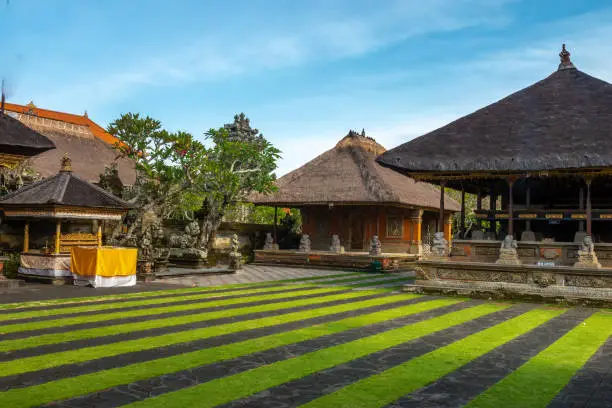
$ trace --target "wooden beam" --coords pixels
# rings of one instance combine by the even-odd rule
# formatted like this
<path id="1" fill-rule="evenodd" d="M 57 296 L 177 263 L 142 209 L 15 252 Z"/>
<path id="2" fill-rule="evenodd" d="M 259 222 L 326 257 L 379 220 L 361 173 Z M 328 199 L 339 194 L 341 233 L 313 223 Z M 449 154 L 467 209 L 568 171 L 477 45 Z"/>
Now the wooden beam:
<path id="1" fill-rule="evenodd" d="M 274 220 L 273 229 L 274 243 L 276 244 L 278 243 L 277 238 L 277 225 L 278 211 L 278 207 L 276 206 L 274 206 Z"/>
<path id="2" fill-rule="evenodd" d="M 460 225 L 460 234 L 461 238 L 463 238 L 465 233 L 465 189 L 462 188 L 461 193 L 461 204 Z"/>
<path id="3" fill-rule="evenodd" d="M 513 209 L 513 187 L 515 180 L 511 178 L 509 179 L 508 180 L 508 235 L 512 236 L 513 238 L 514 234 L 514 230 Z"/>
<path id="4" fill-rule="evenodd" d="M 586 234 L 590 236 L 592 235 L 592 214 L 591 191 L 591 180 L 592 179 L 588 178 L 585 180 L 587 185 L 586 206 Z"/>

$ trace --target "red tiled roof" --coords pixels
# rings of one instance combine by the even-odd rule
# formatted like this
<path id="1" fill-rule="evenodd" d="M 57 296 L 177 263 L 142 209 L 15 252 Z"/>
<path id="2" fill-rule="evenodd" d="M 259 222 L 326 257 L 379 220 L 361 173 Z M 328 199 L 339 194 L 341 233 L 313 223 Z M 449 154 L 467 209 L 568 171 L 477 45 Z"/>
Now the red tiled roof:
<path id="1" fill-rule="evenodd" d="M 122 143 L 119 139 L 109 133 L 103 128 L 94 122 L 85 115 L 79 115 L 38 108 L 32 104 L 22 105 L 11 103 L 6 103 L 5 106 L 6 111 L 9 111 L 26 114 L 32 114 L 39 117 L 88 127 L 94 136 L 103 141 L 113 146 L 117 143 Z"/>

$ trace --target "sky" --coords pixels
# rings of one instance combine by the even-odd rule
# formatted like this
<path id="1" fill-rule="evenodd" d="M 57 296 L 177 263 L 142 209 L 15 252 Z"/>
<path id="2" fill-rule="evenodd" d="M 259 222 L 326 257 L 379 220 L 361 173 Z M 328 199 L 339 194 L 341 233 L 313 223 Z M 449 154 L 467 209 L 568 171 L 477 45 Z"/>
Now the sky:
<path id="1" fill-rule="evenodd" d="M 25 104 L 31 100 L 41 108 L 80 114 L 87 110 L 89 117 L 104 127 L 125 112 L 138 112 L 159 119 L 168 130 L 184 130 L 200 137 L 207 130 L 231 122 L 235 113 L 244 112 L 265 137 L 283 152 L 276 175 L 283 175 L 333 147 L 350 129 L 363 130 L 388 149 L 426 133 L 550 75 L 558 67 L 561 44 L 566 43 L 575 65 L 581 70 L 612 83 L 612 2 L 608 0 L 300 0 L 165 0 L 0 0 L 0 76 L 5 80 L 9 102 Z"/>

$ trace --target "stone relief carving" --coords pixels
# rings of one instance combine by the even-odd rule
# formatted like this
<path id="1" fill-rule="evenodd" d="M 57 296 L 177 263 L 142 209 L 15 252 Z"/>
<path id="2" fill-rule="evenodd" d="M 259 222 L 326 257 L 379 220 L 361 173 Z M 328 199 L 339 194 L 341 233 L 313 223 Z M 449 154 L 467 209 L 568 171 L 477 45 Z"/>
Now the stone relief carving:
<path id="1" fill-rule="evenodd" d="M 377 256 L 382 254 L 382 246 L 380 241 L 377 235 L 374 235 L 371 240 L 370 245 L 370 249 L 369 254 L 373 256 Z"/>

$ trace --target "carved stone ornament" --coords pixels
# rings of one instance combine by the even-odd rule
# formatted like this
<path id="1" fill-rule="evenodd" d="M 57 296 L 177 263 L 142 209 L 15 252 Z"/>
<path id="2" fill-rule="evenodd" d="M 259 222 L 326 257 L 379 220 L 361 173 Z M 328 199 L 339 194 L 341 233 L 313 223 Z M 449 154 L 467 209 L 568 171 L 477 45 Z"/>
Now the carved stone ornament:
<path id="1" fill-rule="evenodd" d="M 229 268 L 233 270 L 238 270 L 242 268 L 242 256 L 239 250 L 240 242 L 237 234 L 233 234 L 231 241 L 231 251 L 229 255 Z"/>
<path id="2" fill-rule="evenodd" d="M 382 245 L 378 237 L 378 235 L 374 235 L 371 239 L 370 245 L 370 249 L 369 254 L 372 256 L 378 256 L 382 254 Z"/>
<path id="3" fill-rule="evenodd" d="M 299 247 L 299 251 L 302 252 L 310 252 L 311 250 L 311 242 L 308 234 L 303 234 L 300 241 Z"/>
<path id="4" fill-rule="evenodd" d="M 330 250 L 331 252 L 340 253 L 344 252 L 343 248 L 341 245 L 340 239 L 338 234 L 333 234 L 332 236 Z"/>
<path id="5" fill-rule="evenodd" d="M 514 265 L 520 265 L 521 262 L 518 256 L 517 247 L 517 243 L 511 235 L 507 235 L 502 242 L 500 249 L 499 258 L 496 262 L 497 264 Z"/>
<path id="6" fill-rule="evenodd" d="M 444 232 L 436 232 L 434 234 L 433 243 L 431 251 L 433 256 L 437 258 L 446 258 L 449 253 L 449 245 L 447 241 L 444 236 Z"/>
<path id="7" fill-rule="evenodd" d="M 592 239 L 590 235 L 586 235 L 583 240 L 581 247 L 577 252 L 578 256 L 578 261 L 574 265 L 574 267 L 583 268 L 601 268 L 601 265 L 598 260 L 597 256 L 595 252 L 594 245 Z"/>
<path id="8" fill-rule="evenodd" d="M 266 237 L 263 249 L 266 250 L 273 250 L 274 248 L 274 241 L 271 233 L 267 231 L 266 236 Z"/>

